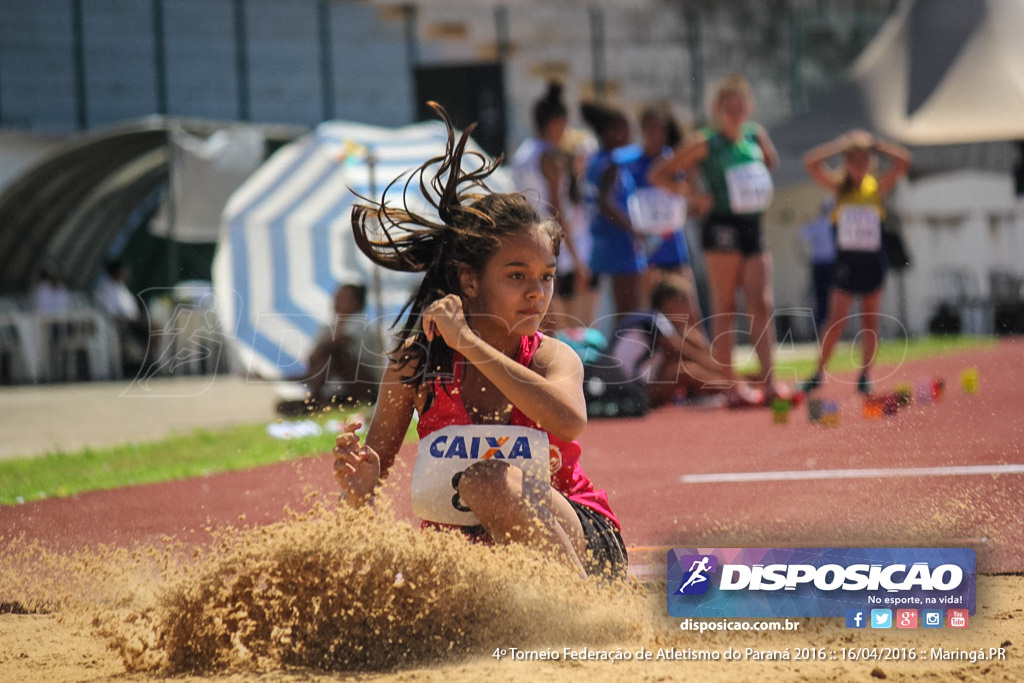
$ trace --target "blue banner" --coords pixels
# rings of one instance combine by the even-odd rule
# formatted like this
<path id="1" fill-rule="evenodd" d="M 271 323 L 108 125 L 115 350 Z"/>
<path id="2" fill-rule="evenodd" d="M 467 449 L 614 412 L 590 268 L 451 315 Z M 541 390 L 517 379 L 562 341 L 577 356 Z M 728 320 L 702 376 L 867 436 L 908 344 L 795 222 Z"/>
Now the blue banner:
<path id="1" fill-rule="evenodd" d="M 667 573 L 667 610 L 672 617 L 845 617 L 848 610 L 965 610 L 973 616 L 976 606 L 976 559 L 973 549 L 949 548 L 709 548 L 705 549 L 673 549 L 668 552 Z"/>

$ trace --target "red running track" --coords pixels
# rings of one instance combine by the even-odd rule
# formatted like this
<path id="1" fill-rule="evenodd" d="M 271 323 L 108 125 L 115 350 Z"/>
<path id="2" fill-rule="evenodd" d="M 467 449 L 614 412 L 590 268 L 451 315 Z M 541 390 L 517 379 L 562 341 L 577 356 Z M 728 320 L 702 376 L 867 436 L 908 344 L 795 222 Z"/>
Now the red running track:
<path id="1" fill-rule="evenodd" d="M 819 395 L 841 401 L 840 424 L 834 428 L 808 423 L 805 408 L 795 409 L 786 425 L 776 425 L 767 410 L 728 411 L 668 406 L 640 419 L 592 420 L 582 438 L 584 467 L 595 484 L 606 489 L 623 526 L 623 534 L 638 563 L 664 561 L 663 546 L 741 547 L 840 546 L 954 546 L 975 548 L 981 572 L 1024 571 L 1024 525 L 1020 520 L 1024 495 L 1024 340 L 1002 340 L 997 347 L 904 364 L 875 379 L 880 389 L 930 376 L 946 378 L 945 399 L 931 406 L 912 406 L 879 421 L 863 420 L 851 376 L 833 378 Z M 63 549 L 98 543 L 128 544 L 159 540 L 164 534 L 204 540 L 206 526 L 268 523 L 285 517 L 285 505 L 301 510 L 307 493 L 336 497 L 328 455 L 234 473 L 81 495 L 0 509 L 0 537 L 23 534 Z M 414 449 L 406 446 L 390 485 L 405 492 Z M 980 377 L 980 392 L 969 396 L 960 389 L 960 372 L 977 365 Z M 411 518 L 406 492 L 394 495 L 399 513 Z M 744 473 L 750 481 L 720 481 Z M 683 481 L 700 474 L 712 481 Z"/>

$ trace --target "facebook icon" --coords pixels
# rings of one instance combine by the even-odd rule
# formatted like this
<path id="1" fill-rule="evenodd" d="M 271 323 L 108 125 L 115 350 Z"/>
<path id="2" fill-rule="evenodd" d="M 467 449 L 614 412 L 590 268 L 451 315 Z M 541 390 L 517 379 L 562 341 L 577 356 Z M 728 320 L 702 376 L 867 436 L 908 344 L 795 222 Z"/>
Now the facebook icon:
<path id="1" fill-rule="evenodd" d="M 867 617 L 866 616 L 866 610 L 862 609 L 846 609 L 846 627 L 861 629 L 866 628 Z"/>

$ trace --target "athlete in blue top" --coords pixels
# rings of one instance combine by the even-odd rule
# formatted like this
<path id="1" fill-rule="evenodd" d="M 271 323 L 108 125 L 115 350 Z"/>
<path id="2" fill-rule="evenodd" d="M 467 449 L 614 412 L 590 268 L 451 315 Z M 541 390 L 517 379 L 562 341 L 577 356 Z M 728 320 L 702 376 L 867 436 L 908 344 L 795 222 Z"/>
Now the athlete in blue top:
<path id="1" fill-rule="evenodd" d="M 687 280 L 693 293 L 697 293 L 697 285 L 691 266 L 685 231 L 686 201 L 681 195 L 689 196 L 690 190 L 683 173 L 677 175 L 676 192 L 670 192 L 651 183 L 648 176 L 653 164 L 672 155 L 672 149 L 682 142 L 681 130 L 670 112 L 661 107 L 652 106 L 643 111 L 640 118 L 642 145 L 628 145 L 615 151 L 614 158 L 633 178 L 636 188 L 632 209 L 640 212 L 642 216 L 665 220 L 671 212 L 666 209 L 673 201 L 679 204 L 679 216 L 673 224 L 662 226 L 657 234 L 645 233 L 646 254 L 650 268 L 646 290 L 652 291 L 660 277 L 667 273 L 678 274 Z M 694 325 L 702 319 L 698 296 L 691 296 L 688 300 L 690 321 Z"/>
<path id="2" fill-rule="evenodd" d="M 583 104 L 582 111 L 584 118 L 598 137 L 600 148 L 589 163 L 586 174 L 585 195 L 591 215 L 591 231 L 593 240 L 590 263 L 591 269 L 596 275 L 611 275 L 616 313 L 625 314 L 640 310 L 644 305 L 643 277 L 648 267 L 641 235 L 635 230 L 628 212 L 628 201 L 636 187 L 630 174 L 622 172 L 613 159 L 613 151 L 629 143 L 629 126 L 624 114 L 616 110 L 593 104 Z"/>

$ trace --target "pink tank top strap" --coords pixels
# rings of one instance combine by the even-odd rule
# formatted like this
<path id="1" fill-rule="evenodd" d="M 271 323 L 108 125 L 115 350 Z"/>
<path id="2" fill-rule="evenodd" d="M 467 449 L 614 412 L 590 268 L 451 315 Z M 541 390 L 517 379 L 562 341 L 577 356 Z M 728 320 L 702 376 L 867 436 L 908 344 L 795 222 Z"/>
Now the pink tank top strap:
<path id="1" fill-rule="evenodd" d="M 520 338 L 520 348 L 517 357 L 517 361 L 521 364 L 528 367 L 530 365 L 535 354 L 538 349 L 543 337 L 542 333 L 538 331 L 534 335 L 528 336 L 524 336 Z"/>

